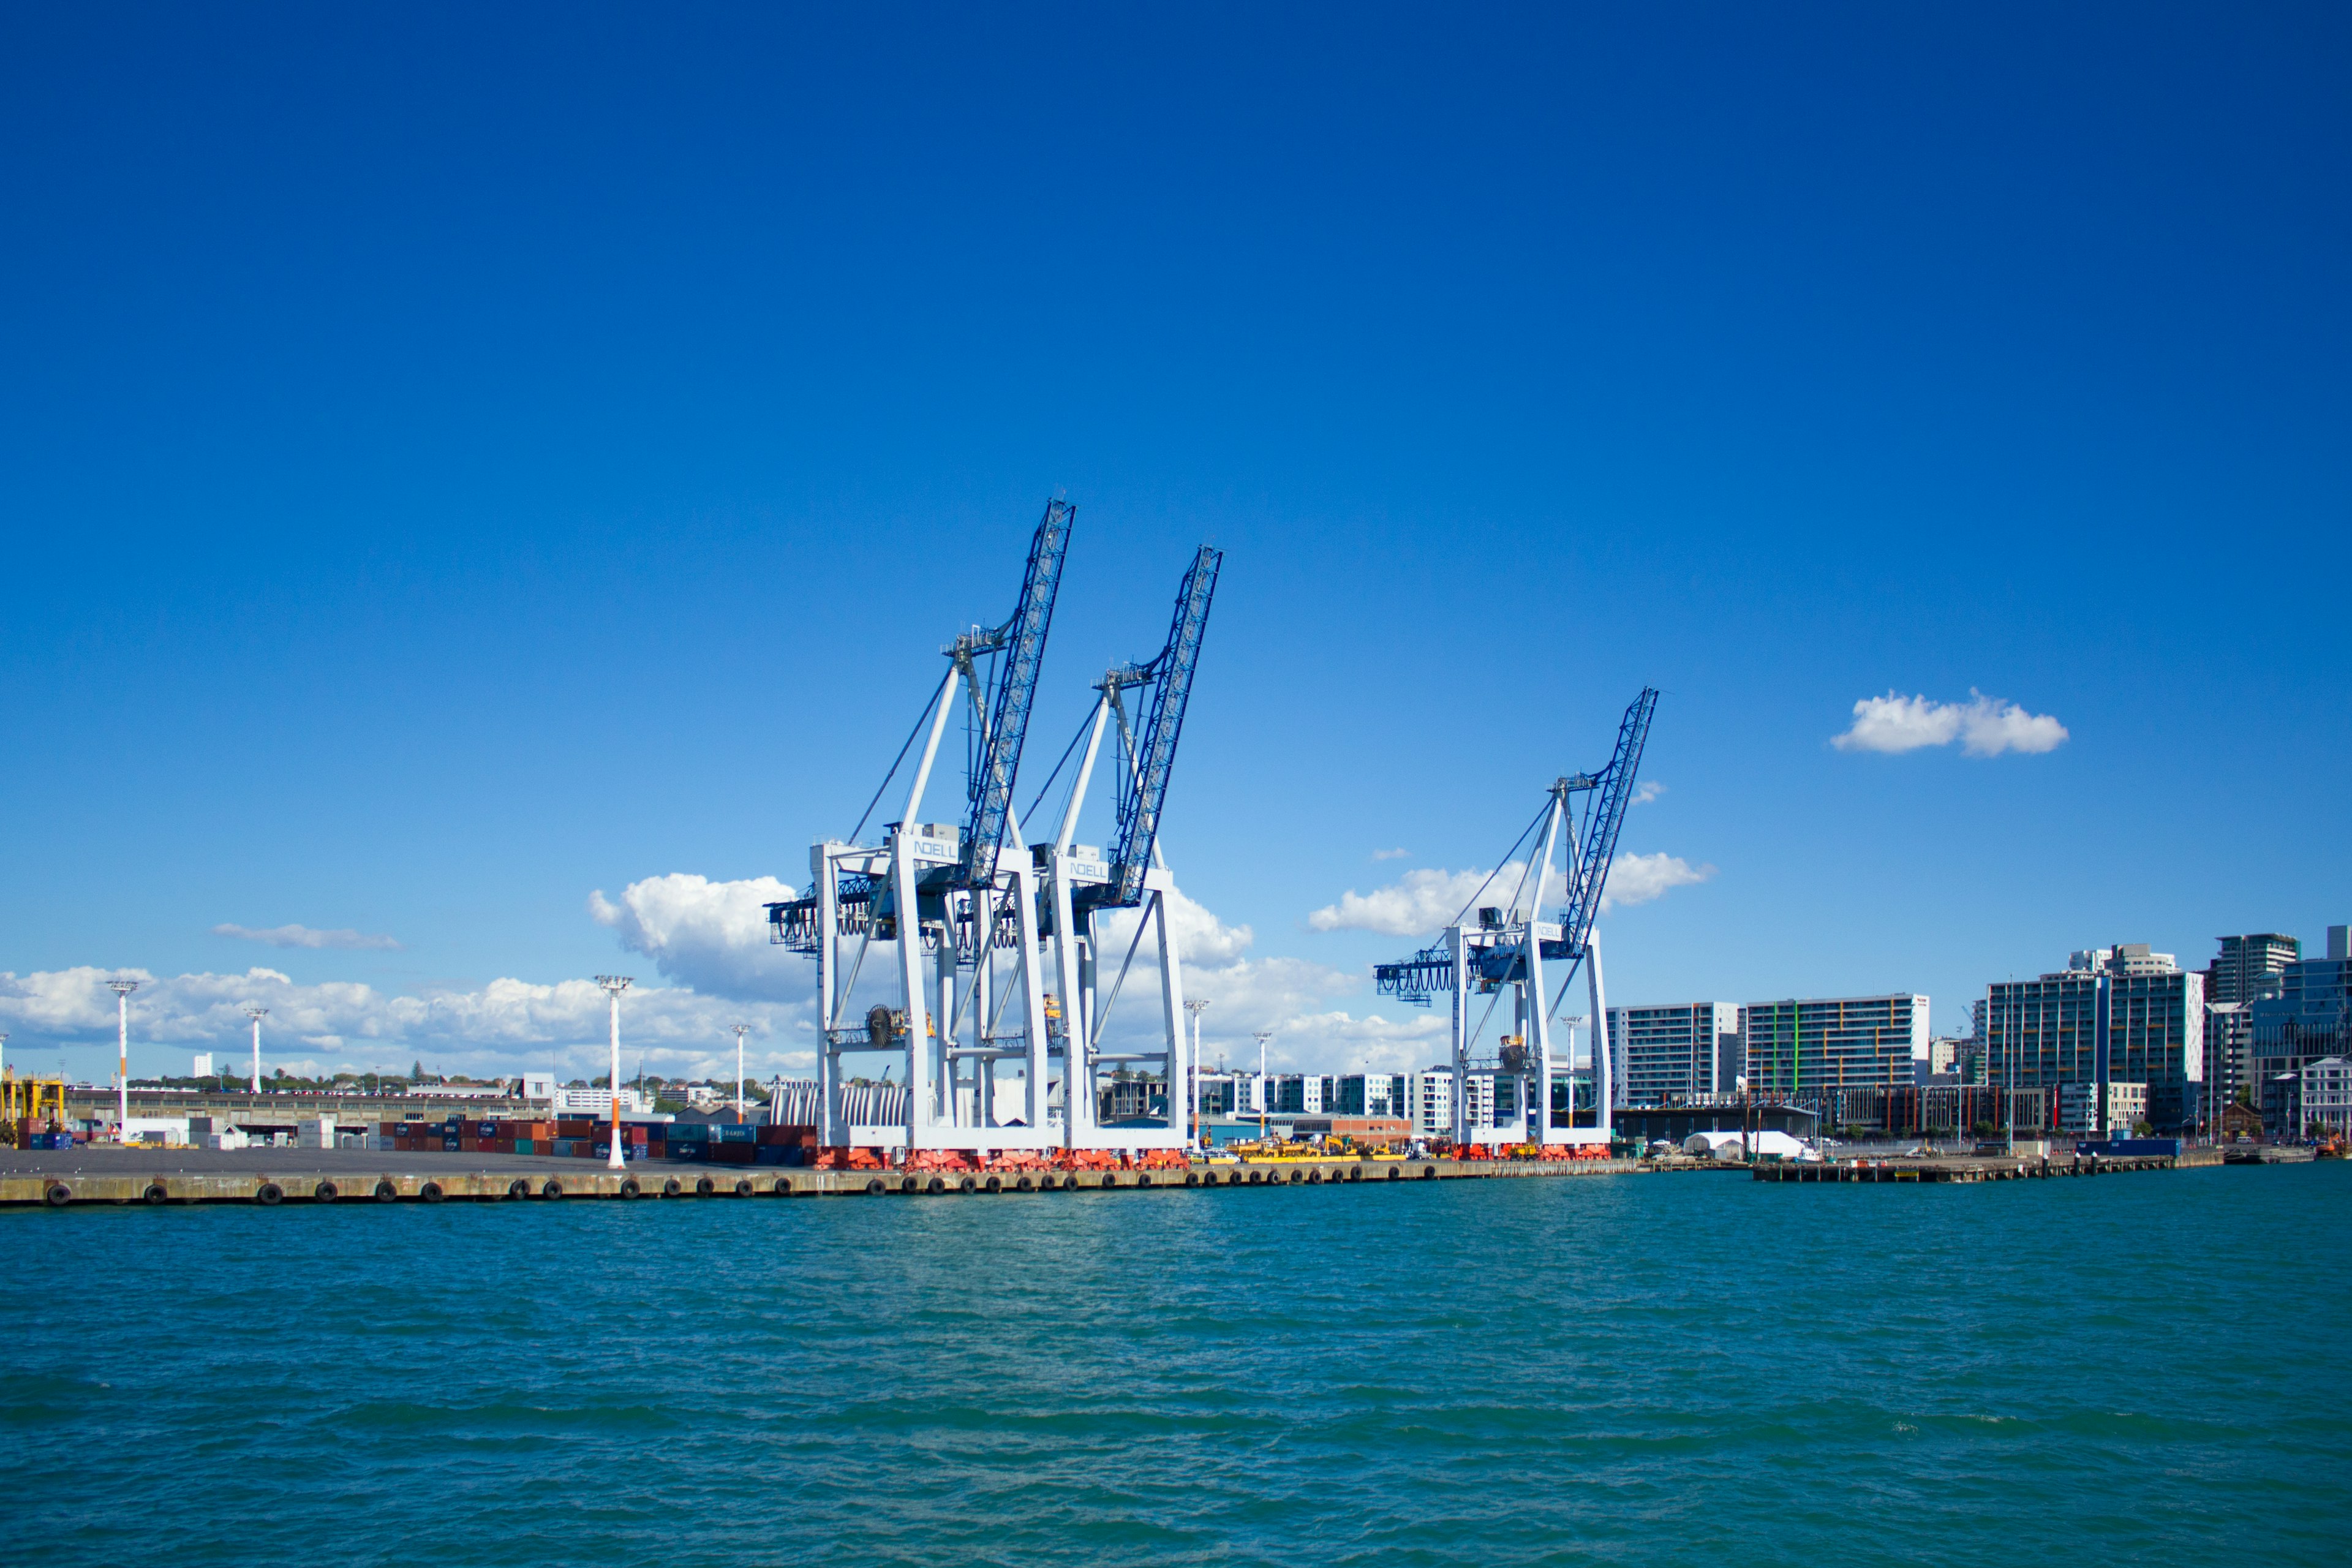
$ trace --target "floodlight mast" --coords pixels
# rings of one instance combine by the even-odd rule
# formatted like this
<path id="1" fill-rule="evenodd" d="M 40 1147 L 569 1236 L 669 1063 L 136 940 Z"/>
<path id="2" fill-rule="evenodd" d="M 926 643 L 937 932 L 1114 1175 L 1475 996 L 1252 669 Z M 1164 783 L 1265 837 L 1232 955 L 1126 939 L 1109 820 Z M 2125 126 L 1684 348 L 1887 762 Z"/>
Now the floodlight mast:
<path id="1" fill-rule="evenodd" d="M 248 1004 L 243 1010 L 252 1021 L 252 1045 L 250 1093 L 257 1096 L 260 1091 L 260 1036 L 261 1019 L 268 1015 L 269 1008 Z"/>
<path id="2" fill-rule="evenodd" d="M 610 1019 L 610 1079 L 612 1127 L 608 1168 L 616 1171 L 623 1169 L 625 1164 L 621 1105 L 619 1005 L 620 995 L 633 984 L 633 976 L 599 974 L 595 982 L 608 993 Z"/>
<path id="3" fill-rule="evenodd" d="M 744 1036 L 751 1029 L 750 1025 L 739 1022 L 730 1026 L 736 1038 L 738 1069 L 736 1082 L 735 1110 L 740 1123 L 745 1115 Z"/>
<path id="4" fill-rule="evenodd" d="M 126 1136 L 129 1118 L 127 1059 L 127 1004 L 129 995 L 137 990 L 142 983 L 135 979 L 121 977 L 110 980 L 106 984 L 118 994 L 119 1026 L 119 1118 L 117 1131 L 118 1142 Z"/>
<path id="5" fill-rule="evenodd" d="M 1201 1146 L 1202 1131 L 1198 1082 L 1201 1057 L 1201 1015 L 1210 1004 L 1206 999 L 1187 998 L 1182 1005 L 1192 1020 L 1192 1050 L 1187 1077 L 1186 1102 L 1192 1145 Z"/>

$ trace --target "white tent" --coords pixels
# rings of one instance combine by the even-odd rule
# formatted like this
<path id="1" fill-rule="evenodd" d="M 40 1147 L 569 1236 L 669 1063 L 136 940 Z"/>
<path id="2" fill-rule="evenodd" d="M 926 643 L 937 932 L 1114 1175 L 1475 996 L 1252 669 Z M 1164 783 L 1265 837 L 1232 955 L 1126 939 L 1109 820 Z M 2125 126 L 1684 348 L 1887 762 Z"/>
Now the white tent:
<path id="1" fill-rule="evenodd" d="M 1741 1133 L 1737 1131 L 1695 1132 L 1683 1142 L 1684 1152 L 1696 1156 L 1735 1160 L 1741 1156 Z M 1750 1134 L 1749 1146 L 1756 1155 L 1796 1159 L 1811 1154 L 1803 1142 L 1786 1132 L 1768 1130 Z"/>

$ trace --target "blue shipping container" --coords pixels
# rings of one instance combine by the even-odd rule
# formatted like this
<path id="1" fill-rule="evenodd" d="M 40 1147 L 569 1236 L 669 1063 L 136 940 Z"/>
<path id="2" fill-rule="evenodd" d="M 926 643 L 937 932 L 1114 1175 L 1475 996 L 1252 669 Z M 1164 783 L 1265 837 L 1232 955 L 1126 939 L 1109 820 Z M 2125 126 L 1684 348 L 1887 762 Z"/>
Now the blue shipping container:
<path id="1" fill-rule="evenodd" d="M 756 1129 L 749 1124 L 712 1124 L 710 1130 L 712 1142 L 752 1142 L 756 1141 Z"/>
<path id="2" fill-rule="evenodd" d="M 2147 1156 L 2177 1157 L 2181 1150 L 2179 1141 L 2176 1139 L 2150 1138 L 2119 1138 L 2103 1143 L 2095 1141 L 2076 1142 L 2075 1152 L 2083 1156 L 2098 1155 L 2107 1157 Z"/>

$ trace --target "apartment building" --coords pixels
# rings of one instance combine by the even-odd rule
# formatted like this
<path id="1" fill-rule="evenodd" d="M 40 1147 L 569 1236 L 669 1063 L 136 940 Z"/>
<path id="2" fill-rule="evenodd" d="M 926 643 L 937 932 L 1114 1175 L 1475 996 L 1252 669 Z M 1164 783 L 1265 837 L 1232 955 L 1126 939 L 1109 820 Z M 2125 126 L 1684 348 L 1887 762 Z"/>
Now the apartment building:
<path id="1" fill-rule="evenodd" d="M 1750 1089 L 1797 1096 L 1853 1089 L 1887 1089 L 1913 1086 L 1917 1072 L 1914 1062 L 1927 1058 L 1929 1038 L 1929 998 L 1916 994 L 1751 1003 L 1739 1009 L 1738 1031 Z"/>
<path id="2" fill-rule="evenodd" d="M 1618 1075 L 1618 1103 L 1639 1108 L 1685 1102 L 1701 1095 L 1733 1092 L 1740 1071 L 1740 1009 L 1734 1004 L 1717 1002 L 1611 1008 L 1610 1038 Z"/>
<path id="3" fill-rule="evenodd" d="M 2180 970 L 2172 955 L 2154 952 L 2147 944 L 2120 944 L 2073 952 L 2066 970 L 1989 986 L 1980 1013 L 1989 1082 L 1996 1086 L 2056 1089 L 2068 1083 L 2131 1082 L 2148 1087 L 2148 1119 L 2160 1128 L 2176 1128 L 2195 1118 L 2204 1103 L 2205 1024 L 2204 973 Z M 2104 1074 L 2099 1059 L 2098 993 L 2102 980 L 2109 986 L 2109 1023 Z"/>

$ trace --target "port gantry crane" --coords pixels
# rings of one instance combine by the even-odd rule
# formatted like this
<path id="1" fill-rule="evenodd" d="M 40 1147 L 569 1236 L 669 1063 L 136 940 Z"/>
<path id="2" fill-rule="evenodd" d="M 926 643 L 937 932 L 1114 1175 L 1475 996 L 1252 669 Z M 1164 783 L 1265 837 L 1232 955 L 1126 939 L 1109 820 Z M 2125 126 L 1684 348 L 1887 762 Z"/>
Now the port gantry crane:
<path id="1" fill-rule="evenodd" d="M 1011 618 L 994 628 L 974 627 L 943 647 L 950 667 L 881 786 L 887 788 L 928 717 L 929 733 L 901 814 L 877 847 L 829 838 L 810 848 L 811 888 L 802 899 L 768 905 L 772 941 L 816 958 L 819 1025 L 820 1142 L 918 1148 L 1046 1147 L 1047 1030 L 1038 953 L 1036 876 L 1011 801 L 1076 509 L 1058 500 L 1049 502 L 1031 542 L 1019 601 Z M 903 1127 L 852 1127 L 844 1115 L 845 1056 L 883 1056 L 905 1068 L 907 1121 Z M 962 826 L 920 821 L 923 800 L 961 688 L 972 731 L 967 751 L 967 816 Z M 849 1005 L 868 950 L 877 941 L 896 948 L 900 1005 L 876 1005 L 857 1017 Z M 1018 1028 L 1006 1029 L 1002 1013 L 1015 993 L 1024 1004 Z M 1007 1061 L 1022 1062 L 1017 1089 L 1006 1085 L 999 1069 Z M 1010 961 L 1012 985 L 999 990 L 998 964 Z"/>
<path id="2" fill-rule="evenodd" d="M 1035 853 L 1049 879 L 1050 920 L 1060 997 L 1076 999 L 1058 1020 L 1065 1051 L 1066 1130 L 1070 1148 L 1181 1148 L 1189 1140 L 1183 1087 L 1191 1081 L 1181 962 L 1167 904 L 1174 885 L 1157 841 L 1165 798 L 1223 553 L 1203 543 L 1179 586 L 1168 640 L 1151 660 L 1114 666 L 1099 682 L 1086 749 L 1054 842 Z M 1105 1032 L 1147 929 L 1155 931 L 1162 1025 L 1160 1045 L 1122 1051 L 1109 1050 Z M 1117 837 L 1110 855 L 1073 841 L 1107 730 L 1115 720 L 1118 743 Z M 1116 1128 L 1098 1125 L 1099 1073 L 1131 1064 L 1159 1063 L 1163 1076 L 1165 1114 L 1122 1117 Z M 1100 993 L 1101 916 L 1125 908 L 1141 910 L 1107 996 Z M 1150 704 L 1139 736 L 1123 694 L 1150 689 Z"/>
<path id="3" fill-rule="evenodd" d="M 1164 1003 L 1171 1019 L 1181 1015 L 1181 981 L 1162 902 L 1170 884 L 1155 847 L 1158 826 L 1221 555 L 1204 546 L 1184 581 L 1169 644 L 1150 662 L 1116 667 L 1102 680 L 1087 754 L 1054 845 L 1028 846 L 1012 799 L 1075 509 L 1054 500 L 1034 535 L 1017 608 L 1002 626 L 972 629 L 942 649 L 950 667 L 883 783 L 884 791 L 929 720 L 929 733 L 898 821 L 888 824 L 879 847 L 831 838 L 811 847 L 811 889 L 800 899 L 768 905 L 772 942 L 816 958 L 819 1009 L 819 1138 L 821 1144 L 971 1150 L 1181 1146 L 1184 1122 L 1171 1086 L 1166 1128 L 1097 1128 L 1094 1090 L 1097 1063 L 1157 1057 L 1100 1057 L 1099 1029 L 1110 1008 L 1094 1001 L 1095 915 L 1149 904 L 1144 919 L 1158 926 Z M 1121 759 L 1118 849 L 1111 858 L 1071 840 L 1108 716 L 1118 719 Z M 920 821 L 923 800 L 960 689 L 970 718 L 966 819 L 961 826 Z M 905 1125 L 853 1125 L 844 1110 L 846 1056 L 905 1068 Z M 860 1015 L 851 1003 L 868 951 L 877 942 L 896 948 L 898 1006 L 877 1003 Z M 1120 693 L 1149 686 L 1151 708 L 1139 742 Z M 1183 1029 L 1171 1023 L 1170 1085 L 1181 1081 Z M 1016 994 L 1023 1004 L 1017 1022 L 1003 1016 Z"/>
<path id="4" fill-rule="evenodd" d="M 1601 772 L 1559 778 L 1548 789 L 1546 804 L 1518 842 L 1541 830 L 1540 842 L 1507 905 L 1479 907 L 1475 926 L 1462 924 L 1466 907 L 1436 942 L 1404 960 L 1375 965 L 1376 992 L 1423 1007 L 1439 992 L 1451 994 L 1452 1133 L 1456 1144 L 1507 1141 L 1511 1131 L 1534 1143 L 1606 1142 L 1610 1137 L 1613 1065 L 1598 935 L 1593 927 L 1657 700 L 1657 690 L 1646 687 L 1623 714 L 1612 759 Z M 1572 1089 L 1569 1107 L 1553 1107 L 1550 1023 L 1580 965 L 1587 975 L 1591 1002 L 1595 1126 L 1575 1128 Z M 1484 1138 L 1473 1121 L 1472 1052 L 1486 1021 L 1470 1022 L 1473 991 L 1483 995 L 1508 991 L 1513 1000 L 1513 1033 L 1501 1037 L 1495 1059 L 1497 1078 L 1517 1083 L 1510 1113 L 1494 1108 Z M 1542 921 L 1539 907 L 1555 853 L 1565 837 L 1566 900 L 1557 921 Z M 1567 963 L 1557 991 L 1547 1004 L 1544 964 L 1549 959 Z M 1580 831 L 1571 796 L 1589 797 Z"/>

